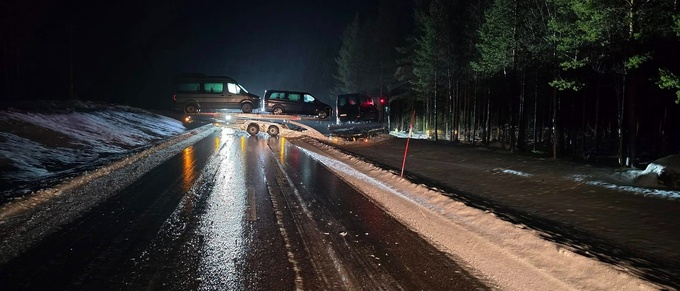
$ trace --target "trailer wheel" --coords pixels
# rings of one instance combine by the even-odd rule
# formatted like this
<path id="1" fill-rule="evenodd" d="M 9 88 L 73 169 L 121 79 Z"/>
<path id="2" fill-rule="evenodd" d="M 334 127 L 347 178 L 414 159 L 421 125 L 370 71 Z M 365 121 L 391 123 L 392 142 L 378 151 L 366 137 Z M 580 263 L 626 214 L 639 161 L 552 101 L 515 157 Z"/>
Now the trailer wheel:
<path id="1" fill-rule="evenodd" d="M 278 126 L 272 125 L 271 124 L 268 128 L 267 132 L 270 136 L 274 137 L 278 136 L 280 130 L 279 130 Z"/>
<path id="2" fill-rule="evenodd" d="M 331 109 L 327 107 L 322 110 L 319 111 L 317 115 L 318 118 L 321 119 L 326 119 L 330 114 Z"/>
<path id="3" fill-rule="evenodd" d="M 198 105 L 195 103 L 190 103 L 186 105 L 184 109 L 185 113 L 197 113 L 199 109 L 198 110 Z"/>
<path id="4" fill-rule="evenodd" d="M 253 123 L 252 123 L 247 126 L 247 132 L 252 135 L 254 136 L 258 134 L 259 130 L 259 126 L 257 124 Z"/>
<path id="5" fill-rule="evenodd" d="M 253 105 L 249 103 L 244 103 L 241 105 L 241 109 L 243 113 L 251 113 L 253 110 Z"/>

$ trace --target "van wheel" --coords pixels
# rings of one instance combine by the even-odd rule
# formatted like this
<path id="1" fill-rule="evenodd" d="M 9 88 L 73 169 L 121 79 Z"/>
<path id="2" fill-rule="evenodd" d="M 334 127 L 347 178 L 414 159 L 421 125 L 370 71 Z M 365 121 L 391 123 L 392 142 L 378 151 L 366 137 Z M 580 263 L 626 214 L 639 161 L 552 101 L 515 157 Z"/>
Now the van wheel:
<path id="1" fill-rule="evenodd" d="M 270 125 L 268 128 L 267 132 L 270 136 L 274 137 L 278 136 L 279 132 L 279 128 L 278 127 L 274 125 Z"/>
<path id="2" fill-rule="evenodd" d="M 248 103 L 244 103 L 243 105 L 242 103 L 241 109 L 243 113 L 251 113 L 253 109 L 253 108 L 252 104 Z"/>
<path id="3" fill-rule="evenodd" d="M 283 109 L 280 107 L 276 107 L 274 108 L 272 113 L 275 115 L 279 115 L 283 114 Z"/>
<path id="4" fill-rule="evenodd" d="M 329 108 L 325 108 L 324 110 L 318 112 L 318 115 L 317 115 L 319 119 L 326 119 L 328 117 L 330 109 Z"/>
<path id="5" fill-rule="evenodd" d="M 193 103 L 189 103 L 191 104 L 187 104 L 184 109 L 185 111 L 185 113 L 196 113 L 198 112 L 198 108 L 197 104 Z"/>
<path id="6" fill-rule="evenodd" d="M 247 132 L 252 135 L 254 136 L 258 134 L 259 130 L 259 126 L 257 124 L 253 123 L 252 123 L 247 126 Z"/>

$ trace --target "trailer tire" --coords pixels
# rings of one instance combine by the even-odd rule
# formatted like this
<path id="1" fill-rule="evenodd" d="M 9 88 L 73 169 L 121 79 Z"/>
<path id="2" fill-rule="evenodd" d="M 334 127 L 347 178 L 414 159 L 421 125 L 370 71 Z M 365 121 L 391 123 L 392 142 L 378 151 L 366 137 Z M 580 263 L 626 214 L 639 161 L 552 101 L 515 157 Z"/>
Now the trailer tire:
<path id="1" fill-rule="evenodd" d="M 250 103 L 244 103 L 241 105 L 241 109 L 243 113 L 251 113 L 253 110 L 253 105 Z"/>
<path id="2" fill-rule="evenodd" d="M 279 126 L 274 125 L 270 125 L 268 128 L 267 132 L 270 136 L 274 137 L 278 136 L 278 135 L 280 131 L 278 127 Z"/>
<path id="3" fill-rule="evenodd" d="M 247 129 L 246 129 L 249 134 L 253 136 L 257 135 L 259 131 L 259 126 L 255 123 L 250 123 L 247 127 Z"/>
<path id="4" fill-rule="evenodd" d="M 199 110 L 199 108 L 197 104 L 192 102 L 185 105 L 184 109 L 185 113 L 197 113 Z"/>
<path id="5" fill-rule="evenodd" d="M 321 110 L 317 113 L 317 117 L 320 119 L 326 119 L 330 114 L 331 109 L 328 107 L 327 107 L 322 110 Z"/>

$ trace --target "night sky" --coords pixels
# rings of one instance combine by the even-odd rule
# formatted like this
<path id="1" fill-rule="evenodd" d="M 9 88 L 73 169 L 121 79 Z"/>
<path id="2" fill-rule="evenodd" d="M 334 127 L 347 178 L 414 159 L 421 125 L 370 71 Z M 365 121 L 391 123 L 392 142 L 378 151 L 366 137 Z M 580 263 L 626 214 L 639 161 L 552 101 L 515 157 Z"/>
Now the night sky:
<path id="1" fill-rule="evenodd" d="M 150 108 L 165 108 L 171 105 L 171 82 L 174 75 L 184 72 L 191 72 L 233 77 L 252 93 L 262 96 L 265 89 L 283 89 L 307 91 L 327 102 L 331 100 L 329 92 L 334 86 L 335 63 L 344 29 L 357 13 L 364 15 L 374 13 L 376 1 L 355 0 L 343 1 L 302 0 L 294 1 L 220 1 L 214 0 L 192 1 L 120 1 L 101 3 L 93 1 L 40 1 L 11 1 L 4 13 L 2 37 L 6 42 L 3 58 L 3 69 L 22 71 L 20 80 L 4 80 L 18 86 L 12 90 L 5 90 L 3 100 L 10 100 L 18 98 L 41 99 L 49 98 L 66 99 L 70 96 L 70 72 L 73 67 L 74 95 L 78 99 L 101 100 Z M 37 86 L 53 88 L 47 96 L 42 88 L 28 94 L 23 88 Z M 44 80 L 43 85 L 37 85 L 36 80 Z"/>

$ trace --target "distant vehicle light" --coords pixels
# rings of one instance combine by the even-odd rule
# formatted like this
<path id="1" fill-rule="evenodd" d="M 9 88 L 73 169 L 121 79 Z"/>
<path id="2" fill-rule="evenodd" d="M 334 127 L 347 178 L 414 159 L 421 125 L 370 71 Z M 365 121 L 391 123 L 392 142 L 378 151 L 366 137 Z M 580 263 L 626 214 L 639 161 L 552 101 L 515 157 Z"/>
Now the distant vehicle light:
<path id="1" fill-rule="evenodd" d="M 226 120 L 224 121 L 228 121 L 232 119 L 232 116 L 230 115 L 225 115 L 224 119 Z"/>

